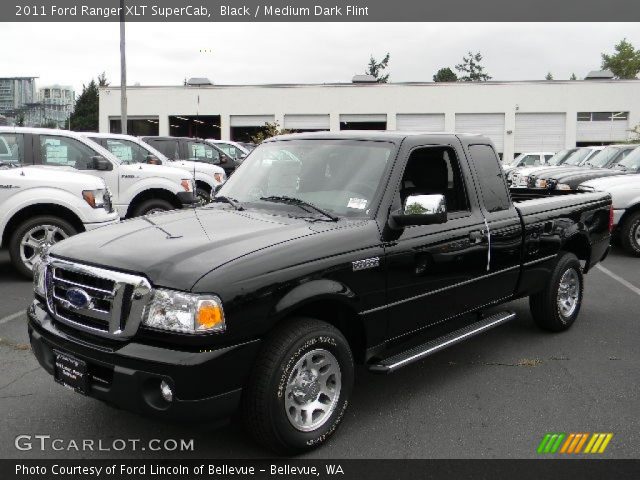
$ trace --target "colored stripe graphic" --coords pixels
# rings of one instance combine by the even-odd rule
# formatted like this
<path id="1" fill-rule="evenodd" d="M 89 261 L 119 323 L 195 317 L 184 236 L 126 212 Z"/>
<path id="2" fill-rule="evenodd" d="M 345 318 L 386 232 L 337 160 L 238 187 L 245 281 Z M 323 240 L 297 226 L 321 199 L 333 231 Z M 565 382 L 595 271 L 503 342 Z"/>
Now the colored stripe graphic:
<path id="1" fill-rule="evenodd" d="M 563 454 L 598 453 L 604 453 L 613 436 L 613 433 L 547 433 L 541 441 L 537 449 L 537 453 L 545 454 L 549 454 L 559 453 Z"/>

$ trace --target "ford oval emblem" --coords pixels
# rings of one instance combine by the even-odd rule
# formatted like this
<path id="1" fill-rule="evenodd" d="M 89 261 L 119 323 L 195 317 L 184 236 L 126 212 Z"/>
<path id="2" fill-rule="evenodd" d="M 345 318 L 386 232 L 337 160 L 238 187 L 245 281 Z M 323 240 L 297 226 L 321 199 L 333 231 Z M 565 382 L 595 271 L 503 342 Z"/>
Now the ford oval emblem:
<path id="1" fill-rule="evenodd" d="M 92 299 L 84 290 L 77 288 L 70 288 L 66 293 L 66 298 L 70 305 L 75 308 L 79 309 L 86 308 L 91 304 Z"/>

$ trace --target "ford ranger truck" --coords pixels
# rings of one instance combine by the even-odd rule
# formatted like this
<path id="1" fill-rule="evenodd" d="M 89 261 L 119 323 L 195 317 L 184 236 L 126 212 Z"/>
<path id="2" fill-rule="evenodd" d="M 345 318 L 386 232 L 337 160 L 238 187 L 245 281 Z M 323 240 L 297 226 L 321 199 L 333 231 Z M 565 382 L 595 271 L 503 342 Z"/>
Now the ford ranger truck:
<path id="1" fill-rule="evenodd" d="M 578 317 L 584 293 L 583 276 L 609 252 L 612 201 L 607 193 L 582 193 L 512 202 L 494 145 L 485 136 L 352 131 L 286 135 L 267 140 L 253 151 L 207 206 L 136 219 L 70 239 L 51 248 L 38 264 L 34 300 L 28 311 L 28 330 L 33 351 L 43 368 L 59 383 L 120 408 L 163 417 L 226 417 L 239 409 L 249 432 L 258 442 L 283 454 L 309 450 L 329 440 L 345 417 L 354 381 L 354 364 L 361 364 L 373 372 L 390 373 L 463 340 L 512 320 L 516 316 L 501 304 L 529 296 L 533 320 L 543 329 L 557 333 L 571 327 Z"/>

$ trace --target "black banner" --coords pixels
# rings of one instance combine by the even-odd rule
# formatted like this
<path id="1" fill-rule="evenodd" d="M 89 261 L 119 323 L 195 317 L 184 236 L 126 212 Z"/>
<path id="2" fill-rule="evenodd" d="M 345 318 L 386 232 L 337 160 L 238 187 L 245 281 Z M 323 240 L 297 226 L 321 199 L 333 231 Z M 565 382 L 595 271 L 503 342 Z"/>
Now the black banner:
<path id="1" fill-rule="evenodd" d="M 126 21 L 141 22 L 399 22 L 470 21 L 476 22 L 495 21 L 542 21 L 547 22 L 570 21 L 640 21 L 640 3 L 628 0 L 482 0 L 417 1 L 413 0 L 317 0 L 304 2 L 288 0 L 126 0 L 124 11 Z M 15 0 L 0 2 L 0 22 L 115 22 L 120 20 L 120 0 Z"/>
<path id="2" fill-rule="evenodd" d="M 553 478 L 637 480 L 640 476 L 640 460 L 554 460 L 550 459 L 530 460 L 279 460 L 203 460 L 176 461 L 110 460 L 0 460 L 0 477 L 4 480 L 61 479 L 85 480 L 106 479 L 118 480 L 165 479 L 178 478 L 182 480 L 209 479 L 297 479 L 301 480 L 330 478 L 368 480 L 415 479 L 445 479 L 450 480 L 511 478 L 520 480 Z"/>

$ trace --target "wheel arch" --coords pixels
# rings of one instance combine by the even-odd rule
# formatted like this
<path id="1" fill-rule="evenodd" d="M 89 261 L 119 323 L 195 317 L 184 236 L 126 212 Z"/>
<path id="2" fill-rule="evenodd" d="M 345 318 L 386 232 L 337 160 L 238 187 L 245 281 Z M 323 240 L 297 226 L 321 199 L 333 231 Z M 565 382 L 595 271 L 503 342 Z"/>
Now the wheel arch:
<path id="1" fill-rule="evenodd" d="M 346 338 L 352 351 L 355 361 L 359 363 L 364 362 L 366 353 L 367 339 L 366 329 L 356 307 L 356 296 L 348 287 L 336 281 L 323 279 L 304 283 L 293 289 L 280 299 L 276 305 L 273 314 L 278 323 L 296 317 L 308 317 L 327 322 L 339 330 Z"/>
<path id="2" fill-rule="evenodd" d="M 584 273 L 588 272 L 591 266 L 591 246 L 585 233 L 577 232 L 569 237 L 564 243 L 562 247 L 562 251 L 573 253 L 580 260 L 585 261 Z"/>
<path id="3" fill-rule="evenodd" d="M 67 207 L 56 204 L 47 203 L 47 204 L 37 203 L 22 208 L 14 213 L 8 221 L 2 233 L 2 246 L 6 246 L 15 229 L 27 219 L 42 215 L 50 215 L 59 217 L 71 223 L 79 233 L 85 230 L 84 225 L 76 213 Z"/>
<path id="4" fill-rule="evenodd" d="M 127 210 L 126 218 L 130 218 L 137 207 L 139 205 L 143 202 L 152 199 L 159 199 L 168 201 L 174 208 L 179 209 L 182 205 L 176 194 L 168 190 L 161 188 L 151 188 L 136 194 L 130 203 Z"/>

